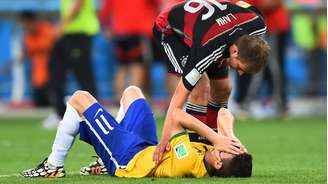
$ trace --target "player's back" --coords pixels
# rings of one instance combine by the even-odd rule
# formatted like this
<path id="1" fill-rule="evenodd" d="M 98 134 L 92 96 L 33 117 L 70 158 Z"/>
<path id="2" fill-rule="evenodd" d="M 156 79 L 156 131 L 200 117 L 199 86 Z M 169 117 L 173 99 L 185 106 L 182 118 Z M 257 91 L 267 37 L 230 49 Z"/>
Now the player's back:
<path id="1" fill-rule="evenodd" d="M 199 46 L 203 46 L 214 39 L 221 39 L 219 43 L 226 43 L 226 39 L 230 37 L 236 37 L 233 33 L 240 31 L 242 34 L 249 33 L 254 26 L 246 23 L 253 21 L 261 16 L 257 9 L 242 1 L 236 1 L 238 2 L 230 1 L 230 2 L 219 0 L 190 0 L 183 3 L 181 3 L 167 10 L 167 19 L 170 27 L 183 38 L 185 43 L 190 47 L 194 44 L 199 44 Z M 260 27 L 264 23 L 260 23 Z M 259 21 L 263 22 L 263 20 Z"/>

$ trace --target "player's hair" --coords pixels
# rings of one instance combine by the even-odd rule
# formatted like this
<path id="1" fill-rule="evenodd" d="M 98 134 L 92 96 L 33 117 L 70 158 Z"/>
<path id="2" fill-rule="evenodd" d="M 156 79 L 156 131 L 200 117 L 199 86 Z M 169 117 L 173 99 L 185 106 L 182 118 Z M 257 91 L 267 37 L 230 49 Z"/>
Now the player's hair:
<path id="1" fill-rule="evenodd" d="M 259 36 L 247 35 L 243 35 L 236 40 L 235 43 L 238 49 L 238 56 L 242 63 L 246 64 L 247 68 L 247 73 L 256 73 L 260 71 L 268 62 L 271 49 L 267 42 L 262 38 Z"/>
<path id="2" fill-rule="evenodd" d="M 222 162 L 222 167 L 219 169 L 210 168 L 207 163 L 208 162 L 205 162 L 205 166 L 209 175 L 211 176 L 222 177 L 251 177 L 252 173 L 252 157 L 249 153 L 244 153 L 239 155 L 235 156 L 231 159 L 223 159 Z"/>

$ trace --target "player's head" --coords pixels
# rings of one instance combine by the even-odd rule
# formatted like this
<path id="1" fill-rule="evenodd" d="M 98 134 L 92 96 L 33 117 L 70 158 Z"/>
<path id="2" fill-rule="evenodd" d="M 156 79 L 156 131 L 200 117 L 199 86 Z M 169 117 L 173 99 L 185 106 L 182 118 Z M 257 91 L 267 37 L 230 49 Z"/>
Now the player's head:
<path id="1" fill-rule="evenodd" d="M 243 35 L 236 40 L 233 45 L 229 47 L 229 50 L 230 56 L 228 59 L 228 65 L 232 68 L 236 69 L 240 75 L 244 73 L 248 73 L 250 74 L 259 72 L 267 63 L 269 58 L 269 54 L 271 49 L 267 42 L 260 37 L 259 36 Z"/>
<path id="2" fill-rule="evenodd" d="M 23 27 L 26 31 L 33 32 L 35 31 L 36 27 L 37 17 L 36 13 L 35 13 L 32 11 L 24 11 L 20 13 L 20 19 L 23 25 Z"/>
<path id="3" fill-rule="evenodd" d="M 222 152 L 219 152 L 215 150 L 211 151 L 209 151 L 206 153 L 204 162 L 208 173 L 210 176 L 223 177 L 250 177 L 252 173 L 252 157 L 249 153 L 245 153 L 238 155 L 234 155 Z"/>

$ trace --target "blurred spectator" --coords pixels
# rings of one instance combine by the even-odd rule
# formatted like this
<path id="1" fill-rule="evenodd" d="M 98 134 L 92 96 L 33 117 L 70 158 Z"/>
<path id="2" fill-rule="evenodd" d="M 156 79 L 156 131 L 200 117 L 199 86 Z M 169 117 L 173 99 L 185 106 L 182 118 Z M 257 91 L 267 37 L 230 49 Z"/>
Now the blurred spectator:
<path id="1" fill-rule="evenodd" d="M 253 5 L 259 9 L 263 13 L 267 26 L 267 31 L 266 38 L 270 45 L 272 50 L 271 53 L 271 57 L 270 61 L 265 69 L 261 72 L 257 74 L 252 77 L 249 75 L 238 77 L 238 92 L 242 92 L 236 98 L 237 103 L 242 107 L 248 107 L 251 100 L 254 100 L 257 94 L 259 88 L 262 83 L 263 85 L 263 80 L 267 80 L 269 84 L 269 90 L 272 94 L 272 107 L 274 112 L 271 111 L 271 105 L 270 108 L 270 115 L 276 114 L 283 115 L 287 112 L 287 106 L 288 100 L 286 96 L 286 88 L 285 69 L 284 58 L 286 54 L 286 41 L 287 35 L 289 31 L 289 17 L 287 9 L 284 4 L 283 0 L 244 0 Z"/>
<path id="2" fill-rule="evenodd" d="M 48 84 L 48 64 L 50 52 L 52 48 L 54 39 L 54 32 L 53 28 L 51 24 L 47 22 L 38 20 L 37 15 L 33 12 L 26 11 L 21 13 L 20 16 L 23 25 L 24 31 L 24 42 L 25 52 L 28 57 L 31 61 L 32 71 L 32 79 L 33 97 L 34 105 L 38 107 L 43 107 L 49 105 Z"/>
<path id="3" fill-rule="evenodd" d="M 153 59 L 152 52 L 152 45 L 151 41 L 152 33 L 152 27 L 156 16 L 159 11 L 160 4 L 159 0 L 103 0 L 101 6 L 99 15 L 102 26 L 105 30 L 105 34 L 108 39 L 112 39 L 114 43 L 114 48 L 116 59 L 118 62 L 117 70 L 114 83 L 115 99 L 116 103 L 120 99 L 120 95 L 127 85 L 135 85 L 139 87 L 144 91 L 149 81 L 147 76 L 150 63 Z"/>
<path id="4" fill-rule="evenodd" d="M 95 8 L 95 4 L 93 0 L 61 0 L 60 12 L 61 18 L 56 34 L 57 40 L 51 53 L 50 68 L 51 101 L 54 105 L 57 113 L 60 118 L 64 115 L 65 109 L 64 96 L 65 98 L 66 80 L 67 72 L 72 71 L 76 78 L 82 90 L 85 90 L 96 96 L 96 91 L 95 82 L 93 74 L 93 67 L 91 61 L 92 36 L 98 33 L 99 27 Z M 53 127 L 53 122 L 57 122 L 52 119 L 43 123 L 47 127 Z"/>

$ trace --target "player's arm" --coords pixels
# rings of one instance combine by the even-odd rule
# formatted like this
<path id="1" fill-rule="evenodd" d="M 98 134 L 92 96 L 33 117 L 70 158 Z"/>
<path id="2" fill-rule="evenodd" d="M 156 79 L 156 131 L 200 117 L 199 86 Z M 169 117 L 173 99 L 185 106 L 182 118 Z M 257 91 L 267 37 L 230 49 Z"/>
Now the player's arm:
<path id="1" fill-rule="evenodd" d="M 164 122 L 161 140 L 155 151 L 153 156 L 153 160 L 158 164 L 161 159 L 164 151 L 170 149 L 168 142 L 172 131 L 172 127 L 171 126 L 173 119 L 173 112 L 178 109 L 181 110 L 188 97 L 190 93 L 190 91 L 185 88 L 183 82 L 182 84 L 182 80 L 180 80 L 176 89 L 171 99 L 170 103 Z"/>
<path id="2" fill-rule="evenodd" d="M 217 133 L 203 123 L 201 122 L 197 119 L 180 109 L 175 109 L 173 112 L 173 118 L 171 130 L 171 136 L 172 136 L 180 132 L 186 131 L 184 129 L 192 130 L 196 132 L 202 136 L 206 137 L 214 146 L 218 150 L 234 154 L 239 154 L 244 152 L 242 148 L 244 147 L 238 140 L 233 138 L 217 134 Z"/>
<path id="3" fill-rule="evenodd" d="M 230 111 L 229 110 L 225 108 L 221 108 L 218 113 L 217 126 L 219 133 L 223 134 L 222 135 L 230 137 L 235 138 L 234 129 L 233 131 L 234 122 L 234 118 Z"/>
<path id="4" fill-rule="evenodd" d="M 221 108 L 218 113 L 217 125 L 218 133 L 225 136 L 235 139 L 239 141 L 239 139 L 235 136 L 234 129 L 234 118 L 232 114 L 229 110 L 225 108 Z M 244 146 L 244 151 L 248 152 L 247 151 L 247 150 Z"/>

